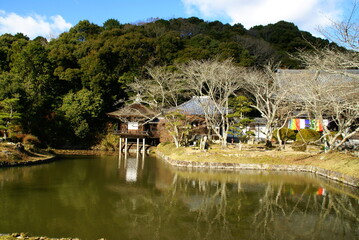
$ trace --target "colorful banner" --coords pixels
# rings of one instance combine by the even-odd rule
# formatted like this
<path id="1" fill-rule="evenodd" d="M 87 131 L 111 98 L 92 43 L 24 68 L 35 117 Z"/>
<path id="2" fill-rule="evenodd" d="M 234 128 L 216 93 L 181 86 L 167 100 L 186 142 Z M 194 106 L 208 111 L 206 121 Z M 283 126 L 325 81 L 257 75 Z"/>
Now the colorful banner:
<path id="1" fill-rule="evenodd" d="M 297 128 L 299 131 L 300 127 L 300 120 L 302 119 L 294 119 L 295 123 L 296 130 Z"/>
<path id="2" fill-rule="evenodd" d="M 300 119 L 290 119 L 288 123 L 288 128 L 294 130 L 306 129 L 310 129 L 318 131 L 323 131 L 323 127 L 322 123 L 318 120 Z M 327 124 L 328 121 L 326 120 L 322 121 Z"/>

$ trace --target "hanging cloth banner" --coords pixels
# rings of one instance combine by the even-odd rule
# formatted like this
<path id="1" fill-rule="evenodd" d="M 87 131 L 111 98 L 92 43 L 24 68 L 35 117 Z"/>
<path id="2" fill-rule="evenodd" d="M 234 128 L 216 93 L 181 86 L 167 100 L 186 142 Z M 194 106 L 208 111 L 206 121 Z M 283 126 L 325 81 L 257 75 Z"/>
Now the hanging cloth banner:
<path id="1" fill-rule="evenodd" d="M 290 119 L 288 123 L 288 128 L 292 130 L 296 130 L 295 121 L 294 119 Z"/>
<path id="2" fill-rule="evenodd" d="M 315 130 L 318 131 L 323 131 L 323 125 L 320 121 L 320 120 L 299 119 L 290 119 L 288 122 L 288 128 L 292 130 L 309 129 Z M 328 120 L 323 120 L 323 123 L 327 125 L 328 124 Z"/>
<path id="3" fill-rule="evenodd" d="M 300 129 L 305 129 L 306 127 L 306 119 L 300 119 Z"/>
<path id="4" fill-rule="evenodd" d="M 315 130 L 316 128 L 316 124 L 317 126 L 316 121 L 317 120 L 310 120 L 310 129 L 311 129 Z"/>
<path id="5" fill-rule="evenodd" d="M 295 122 L 296 130 L 299 130 L 300 128 L 300 120 L 302 119 L 295 119 Z"/>
<path id="6" fill-rule="evenodd" d="M 318 120 L 317 122 L 316 129 L 314 130 L 319 131 L 323 131 L 323 127 L 321 122 Z"/>

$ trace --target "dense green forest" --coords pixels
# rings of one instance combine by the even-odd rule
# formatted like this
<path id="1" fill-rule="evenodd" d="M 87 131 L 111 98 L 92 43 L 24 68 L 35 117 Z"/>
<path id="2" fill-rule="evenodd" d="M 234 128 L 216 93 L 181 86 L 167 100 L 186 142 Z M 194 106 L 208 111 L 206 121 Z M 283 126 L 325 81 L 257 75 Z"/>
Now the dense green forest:
<path id="1" fill-rule="evenodd" d="M 283 68 L 301 68 L 300 64 L 290 58 L 289 54 L 294 53 L 299 49 L 311 49 L 312 45 L 319 46 L 328 46 L 329 41 L 313 37 L 310 33 L 301 31 L 294 24 L 282 21 L 264 26 L 256 26 L 248 30 L 240 24 L 230 25 L 216 21 L 210 23 L 194 17 L 186 19 L 181 18 L 168 20 L 156 19 L 140 24 L 122 24 L 114 19 L 109 19 L 101 27 L 86 20 L 81 21 L 67 32 L 62 33 L 58 38 L 48 41 L 41 36 L 32 40 L 20 33 L 15 35 L 5 34 L 0 37 L 0 101 L 1 108 L 0 123 L 2 130 L 6 135 L 14 138 L 20 134 L 31 134 L 38 137 L 43 146 L 60 147 L 85 147 L 94 144 L 103 133 L 109 120 L 105 113 L 114 110 L 117 100 L 126 100 L 129 94 L 126 86 L 134 80 L 143 78 L 146 74 L 146 67 L 170 65 L 187 62 L 194 59 L 207 59 L 214 58 L 223 59 L 232 58 L 237 65 L 248 67 L 260 67 L 269 59 L 280 61 Z"/>

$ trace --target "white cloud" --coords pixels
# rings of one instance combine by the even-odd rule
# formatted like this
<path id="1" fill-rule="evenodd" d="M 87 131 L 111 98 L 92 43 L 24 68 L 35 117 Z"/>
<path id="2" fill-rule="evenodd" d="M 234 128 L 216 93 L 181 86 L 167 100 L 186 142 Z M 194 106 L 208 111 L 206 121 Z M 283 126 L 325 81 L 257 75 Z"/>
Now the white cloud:
<path id="1" fill-rule="evenodd" d="M 0 34 L 10 33 L 11 34 L 22 33 L 26 35 L 31 39 L 41 36 L 49 39 L 57 36 L 61 33 L 68 30 L 72 25 L 64 20 L 62 16 L 58 15 L 48 18 L 44 16 L 37 15 L 23 16 L 18 15 L 14 13 L 8 13 L 0 9 Z"/>
<path id="2" fill-rule="evenodd" d="M 318 25 L 324 26 L 330 23 L 329 19 L 337 19 L 343 14 L 340 7 L 344 0 L 215 0 L 182 0 L 189 15 L 199 15 L 208 19 L 213 19 L 223 17 L 231 18 L 232 23 L 242 23 L 247 29 L 256 25 L 265 25 L 271 23 L 275 23 L 281 20 L 292 22 L 300 27 L 300 29 L 314 33 Z"/>

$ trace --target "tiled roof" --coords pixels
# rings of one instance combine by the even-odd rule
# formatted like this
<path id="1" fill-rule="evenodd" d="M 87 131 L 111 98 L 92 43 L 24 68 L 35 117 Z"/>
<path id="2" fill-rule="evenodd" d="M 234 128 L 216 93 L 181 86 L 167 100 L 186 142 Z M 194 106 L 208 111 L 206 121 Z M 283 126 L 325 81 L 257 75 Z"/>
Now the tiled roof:
<path id="1" fill-rule="evenodd" d="M 206 112 L 211 115 L 214 114 L 218 114 L 219 112 L 217 108 L 215 107 L 215 103 L 207 96 L 194 96 L 193 98 L 188 101 L 176 107 L 171 108 L 165 111 L 166 112 L 174 111 L 178 110 L 184 114 L 189 115 L 205 115 Z"/>
<path id="2" fill-rule="evenodd" d="M 322 85 L 323 84 L 327 83 L 331 84 L 336 81 L 340 83 L 347 82 L 358 82 L 359 78 L 359 70 L 353 69 L 349 69 L 347 70 L 339 70 L 334 73 L 330 72 L 321 71 L 318 79 Z M 304 69 L 300 70 L 292 69 L 277 69 L 277 76 L 280 81 L 280 87 L 286 87 L 291 86 L 297 82 L 295 81 L 299 81 L 305 76 L 312 77 L 316 74 L 316 70 L 308 70 Z M 291 79 L 293 81 L 288 81 Z"/>

